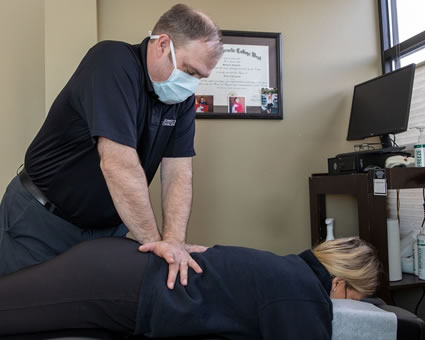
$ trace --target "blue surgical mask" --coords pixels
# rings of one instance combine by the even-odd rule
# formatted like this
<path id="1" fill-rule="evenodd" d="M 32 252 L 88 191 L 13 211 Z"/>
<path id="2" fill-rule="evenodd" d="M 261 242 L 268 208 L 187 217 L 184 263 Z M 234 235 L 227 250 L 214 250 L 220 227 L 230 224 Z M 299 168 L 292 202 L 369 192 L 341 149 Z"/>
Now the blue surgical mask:
<path id="1" fill-rule="evenodd" d="M 170 45 L 172 60 L 174 67 L 174 69 L 170 76 L 166 81 L 158 82 L 152 80 L 155 92 L 158 96 L 160 101 L 164 103 L 169 105 L 179 103 L 184 101 L 194 93 L 199 83 L 199 79 L 184 72 L 178 69 L 176 61 L 175 52 L 172 40 L 170 40 Z M 149 39 L 158 39 L 160 35 L 152 35 Z"/>

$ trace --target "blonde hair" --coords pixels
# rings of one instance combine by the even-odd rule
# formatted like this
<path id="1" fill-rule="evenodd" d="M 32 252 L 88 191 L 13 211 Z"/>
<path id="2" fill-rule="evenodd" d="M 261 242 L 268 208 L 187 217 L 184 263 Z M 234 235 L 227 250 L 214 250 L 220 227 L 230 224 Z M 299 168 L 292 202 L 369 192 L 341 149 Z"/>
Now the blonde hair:
<path id="1" fill-rule="evenodd" d="M 378 277 L 381 270 L 380 263 L 376 255 L 375 249 L 371 245 L 357 237 L 346 237 L 324 242 L 312 249 L 313 253 L 316 257 L 325 267 L 331 275 L 344 279 L 347 286 L 352 288 L 364 295 L 369 296 L 374 293 L 379 283 Z"/>

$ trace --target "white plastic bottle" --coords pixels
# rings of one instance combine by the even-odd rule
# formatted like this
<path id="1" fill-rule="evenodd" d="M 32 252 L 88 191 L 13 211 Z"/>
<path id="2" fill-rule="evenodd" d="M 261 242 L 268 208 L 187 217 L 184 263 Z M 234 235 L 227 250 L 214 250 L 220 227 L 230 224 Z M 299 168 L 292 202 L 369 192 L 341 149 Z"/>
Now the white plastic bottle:
<path id="1" fill-rule="evenodd" d="M 425 235 L 423 229 L 422 229 L 420 234 L 419 234 L 417 238 L 418 252 L 418 275 L 419 279 L 425 280 Z"/>
<path id="2" fill-rule="evenodd" d="M 325 223 L 327 227 L 327 233 L 326 240 L 324 241 L 334 240 L 334 234 L 333 230 L 334 226 L 333 224 L 334 222 L 334 218 L 326 218 Z"/>
<path id="3" fill-rule="evenodd" d="M 425 128 L 424 126 L 423 126 L 414 127 L 420 131 L 420 136 L 419 134 L 418 142 L 414 145 L 415 165 L 417 167 L 425 167 L 425 136 L 423 132 Z"/>
<path id="4" fill-rule="evenodd" d="M 402 258 L 405 257 L 409 257 L 413 255 L 413 244 L 417 242 L 417 233 L 415 228 L 414 230 L 410 231 L 407 235 L 402 238 L 400 242 L 400 253 Z"/>
<path id="5" fill-rule="evenodd" d="M 418 276 L 418 243 L 417 238 L 413 244 L 413 265 L 414 275 Z"/>

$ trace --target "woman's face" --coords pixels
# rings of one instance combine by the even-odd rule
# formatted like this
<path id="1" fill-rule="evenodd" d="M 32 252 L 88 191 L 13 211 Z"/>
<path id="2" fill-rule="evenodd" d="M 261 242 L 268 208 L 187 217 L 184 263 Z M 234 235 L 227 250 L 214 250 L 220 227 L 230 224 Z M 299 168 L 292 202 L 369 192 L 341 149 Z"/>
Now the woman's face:
<path id="1" fill-rule="evenodd" d="M 335 277 L 332 281 L 332 289 L 331 287 L 330 297 L 334 299 L 350 299 L 359 301 L 363 299 L 365 295 L 360 293 L 354 289 L 350 287 L 347 286 L 345 280 L 338 277 Z"/>

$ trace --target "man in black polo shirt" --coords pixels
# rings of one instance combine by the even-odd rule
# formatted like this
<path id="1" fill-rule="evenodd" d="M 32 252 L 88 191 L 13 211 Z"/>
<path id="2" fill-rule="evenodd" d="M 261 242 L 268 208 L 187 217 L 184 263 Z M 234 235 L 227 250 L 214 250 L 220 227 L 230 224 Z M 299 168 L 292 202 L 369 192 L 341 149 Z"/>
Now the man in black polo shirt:
<path id="1" fill-rule="evenodd" d="M 0 207 L 0 275 L 16 271 L 24 267 L 44 261 L 85 240 L 107 236 L 125 236 L 128 231 L 142 244 L 140 251 L 153 251 L 169 263 L 168 287 L 172 289 L 179 271 L 181 283 L 186 285 L 188 266 L 200 273 L 201 269 L 188 253 L 193 250 L 201 250 L 203 247 L 191 247 L 185 244 L 186 230 L 191 208 L 192 190 L 192 158 L 195 154 L 193 144 L 195 128 L 194 91 L 201 77 L 208 77 L 223 52 L 218 27 L 205 15 L 184 5 L 176 5 L 164 14 L 154 27 L 153 34 L 138 45 L 112 41 L 101 42 L 91 48 L 69 81 L 54 102 L 41 129 L 27 150 L 24 169 L 9 185 Z M 161 169 L 163 228 L 160 234 L 150 202 L 148 187 L 160 163 Z"/>

